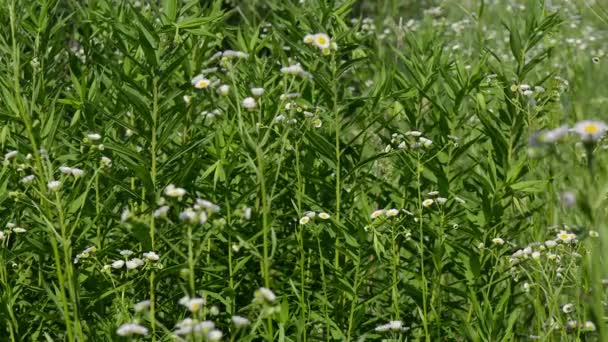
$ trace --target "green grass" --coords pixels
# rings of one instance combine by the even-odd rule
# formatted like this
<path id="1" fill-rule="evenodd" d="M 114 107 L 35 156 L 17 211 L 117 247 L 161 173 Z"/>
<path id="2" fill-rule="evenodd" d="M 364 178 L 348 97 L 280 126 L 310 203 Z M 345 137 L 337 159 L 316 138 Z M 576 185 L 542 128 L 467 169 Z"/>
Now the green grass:
<path id="1" fill-rule="evenodd" d="M 606 319 L 608 159 L 604 140 L 607 96 L 608 9 L 599 1 L 445 1 L 436 3 L 402 0 L 135 1 L 119 0 L 0 0 L 0 145 L 5 156 L 0 171 L 0 271 L 0 341 L 8 341 L 378 341 L 605 341 L 608 337 Z"/>

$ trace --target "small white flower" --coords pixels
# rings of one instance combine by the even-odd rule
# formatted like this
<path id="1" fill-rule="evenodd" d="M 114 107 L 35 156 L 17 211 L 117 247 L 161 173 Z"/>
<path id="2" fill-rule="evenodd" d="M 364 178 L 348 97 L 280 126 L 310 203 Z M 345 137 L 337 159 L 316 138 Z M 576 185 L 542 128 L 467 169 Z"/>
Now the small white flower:
<path id="1" fill-rule="evenodd" d="M 154 217 L 157 218 L 162 218 L 166 217 L 168 212 L 170 209 L 170 207 L 168 206 L 161 206 L 161 207 L 155 210 L 153 214 Z"/>
<path id="2" fill-rule="evenodd" d="M 134 304 L 134 308 L 135 312 L 141 312 L 145 311 L 149 309 L 151 305 L 151 301 L 149 300 L 145 300 Z"/>
<path id="3" fill-rule="evenodd" d="M 432 191 L 426 194 L 429 196 L 435 196 L 439 195 L 439 191 Z"/>
<path id="4" fill-rule="evenodd" d="M 371 213 L 370 218 L 372 219 L 376 219 L 383 215 L 385 212 L 385 210 L 381 209 L 380 210 L 376 210 Z"/>
<path id="5" fill-rule="evenodd" d="M 399 214 L 399 210 L 394 208 L 390 209 L 389 208 L 386 212 L 386 216 L 389 217 L 393 217 L 398 215 Z"/>
<path id="6" fill-rule="evenodd" d="M 275 301 L 276 300 L 276 296 L 273 291 L 267 288 L 263 287 L 260 287 L 255 293 L 255 298 L 259 301 L 271 303 Z"/>
<path id="7" fill-rule="evenodd" d="M 244 219 L 249 220 L 251 219 L 252 211 L 253 210 L 249 207 L 248 207 L 244 209 Z"/>
<path id="8" fill-rule="evenodd" d="M 445 204 L 447 202 L 447 198 L 442 197 L 438 197 L 434 200 L 439 204 Z"/>
<path id="9" fill-rule="evenodd" d="M 232 323 L 238 328 L 242 328 L 247 326 L 251 324 L 250 320 L 244 317 L 235 315 L 236 316 L 232 316 Z"/>
<path id="10" fill-rule="evenodd" d="M 202 199 L 196 199 L 196 207 L 205 209 L 212 212 L 218 212 L 221 210 L 220 206 L 217 205 L 210 201 Z"/>
<path id="11" fill-rule="evenodd" d="M 159 255 L 156 253 L 152 251 L 148 252 L 143 253 L 143 257 L 151 261 L 158 261 L 159 259 Z"/>
<path id="12" fill-rule="evenodd" d="M 502 239 L 503 238 L 497 237 L 493 239 L 492 238 L 492 242 L 497 245 L 502 245 L 506 242 Z"/>
<path id="13" fill-rule="evenodd" d="M 548 248 L 552 248 L 556 246 L 557 246 L 557 242 L 553 240 L 548 240 L 544 242 L 545 246 Z"/>
<path id="14" fill-rule="evenodd" d="M 422 203 L 423 207 L 427 207 L 427 208 L 434 204 L 434 200 L 432 199 L 425 199 Z"/>
<path id="15" fill-rule="evenodd" d="M 83 176 L 85 172 L 82 170 L 78 168 L 72 168 L 70 174 L 71 172 L 71 175 L 77 178 Z"/>
<path id="16" fill-rule="evenodd" d="M 323 33 L 318 33 L 313 36 L 313 44 L 320 49 L 326 49 L 330 47 L 331 41 L 330 37 L 327 34 Z"/>
<path id="17" fill-rule="evenodd" d="M 220 341 L 223 335 L 223 334 L 220 330 L 214 329 L 210 331 L 206 334 L 207 341 L 215 342 Z"/>
<path id="18" fill-rule="evenodd" d="M 139 267 L 144 265 L 144 261 L 138 258 L 134 258 L 132 259 L 127 261 L 126 264 L 126 268 L 129 269 L 135 269 Z"/>
<path id="19" fill-rule="evenodd" d="M 313 211 L 308 211 L 304 213 L 304 215 L 312 219 L 312 218 L 316 217 L 316 213 Z"/>
<path id="20" fill-rule="evenodd" d="M 192 312 L 198 312 L 202 307 L 205 303 L 205 300 L 202 298 L 190 298 L 182 305 L 186 306 L 187 309 Z"/>
<path id="21" fill-rule="evenodd" d="M 313 126 L 316 128 L 321 128 L 323 124 L 322 120 L 317 118 L 313 120 Z"/>
<path id="22" fill-rule="evenodd" d="M 35 178 L 35 175 L 29 175 L 24 177 L 19 181 L 24 184 L 28 184 L 32 182 Z"/>
<path id="23" fill-rule="evenodd" d="M 541 255 L 541 253 L 537 251 L 533 251 L 535 252 L 532 252 L 531 257 L 536 260 L 540 259 Z"/>
<path id="24" fill-rule="evenodd" d="M 326 220 L 330 218 L 330 215 L 328 213 L 322 212 L 318 214 L 318 217 L 321 219 Z"/>
<path id="25" fill-rule="evenodd" d="M 92 134 L 87 134 L 87 139 L 91 141 L 97 141 L 101 139 L 102 138 L 100 134 L 96 133 L 90 133 Z"/>
<path id="26" fill-rule="evenodd" d="M 597 238 L 599 237 L 599 233 L 598 232 L 594 230 L 590 230 L 589 232 L 589 236 L 593 238 Z"/>
<path id="27" fill-rule="evenodd" d="M 578 134 L 583 142 L 595 142 L 599 140 L 606 132 L 607 128 L 606 124 L 602 121 L 596 121 L 587 120 L 576 123 L 572 130 L 572 131 Z"/>
<path id="28" fill-rule="evenodd" d="M 217 93 L 223 96 L 227 96 L 228 95 L 230 90 L 230 86 L 225 84 L 223 85 L 222 85 L 217 89 Z"/>
<path id="29" fill-rule="evenodd" d="M 574 305 L 570 303 L 563 305 L 562 310 L 564 313 L 568 314 L 574 311 Z"/>
<path id="30" fill-rule="evenodd" d="M 485 248 L 485 244 L 483 242 L 479 242 L 481 243 L 478 243 L 477 248 L 481 250 L 483 250 Z"/>
<path id="31" fill-rule="evenodd" d="M 123 256 L 129 256 L 133 254 L 134 252 L 130 250 L 123 250 L 119 251 L 119 254 Z"/>
<path id="32" fill-rule="evenodd" d="M 148 329 L 145 327 L 139 324 L 133 323 L 127 323 L 122 325 L 117 329 L 116 333 L 120 336 L 126 336 L 139 335 L 146 336 L 148 333 Z"/>
<path id="33" fill-rule="evenodd" d="M 6 153 L 4 157 L 5 160 L 9 160 L 12 159 L 18 155 L 18 151 L 10 151 Z"/>
<path id="34" fill-rule="evenodd" d="M 576 241 L 576 235 L 572 233 L 570 233 L 564 230 L 561 230 L 557 235 L 557 240 L 559 240 L 562 242 L 567 244 L 573 242 L 575 239 Z"/>
<path id="35" fill-rule="evenodd" d="M 0 230 L 0 241 L 3 241 L 6 237 L 6 236 L 4 232 L 5 231 Z"/>
<path id="36" fill-rule="evenodd" d="M 407 136 L 419 137 L 423 134 L 419 131 L 409 131 L 404 134 Z"/>
<path id="37" fill-rule="evenodd" d="M 529 292 L 530 288 L 530 284 L 527 282 L 526 281 L 523 285 L 524 292 Z"/>
<path id="38" fill-rule="evenodd" d="M 55 192 L 60 190 L 62 186 L 62 183 L 59 181 L 50 181 L 47 183 L 47 187 L 50 191 L 54 191 Z"/>
<path id="39" fill-rule="evenodd" d="M 125 261 L 123 260 L 116 260 L 118 261 L 114 261 L 111 265 L 111 267 L 115 269 L 119 269 L 123 267 L 125 263 Z"/>
<path id="40" fill-rule="evenodd" d="M 59 167 L 60 172 L 64 174 L 71 174 L 72 170 L 72 168 L 66 166 L 63 166 Z"/>
<path id="41" fill-rule="evenodd" d="M 121 212 L 121 216 L 120 219 L 121 223 L 123 223 L 127 221 L 131 216 L 131 214 L 128 208 L 126 208 Z"/>
<path id="42" fill-rule="evenodd" d="M 591 321 L 586 321 L 583 325 L 583 330 L 586 331 L 591 332 L 596 330 L 596 328 L 595 324 Z"/>
<path id="43" fill-rule="evenodd" d="M 23 228 L 19 227 L 16 227 L 12 229 L 13 232 L 18 233 L 25 233 L 27 230 Z"/>
<path id="44" fill-rule="evenodd" d="M 304 225 L 310 222 L 310 217 L 308 216 L 302 216 L 304 217 L 300 218 L 299 223 L 302 225 Z"/>
<path id="45" fill-rule="evenodd" d="M 431 142 L 433 141 L 424 137 L 419 137 L 419 142 L 423 145 L 421 146 L 427 147 L 427 148 L 431 146 L 433 142 Z"/>
<path id="46" fill-rule="evenodd" d="M 314 41 L 314 35 L 310 34 L 306 34 L 303 39 L 303 42 L 307 44 L 312 44 Z"/>
<path id="47" fill-rule="evenodd" d="M 208 87 L 211 83 L 212 82 L 203 75 L 200 74 L 196 76 L 191 80 L 191 84 L 197 89 L 204 89 Z"/>
<path id="48" fill-rule="evenodd" d="M 265 91 L 265 89 L 260 87 L 253 87 L 255 88 L 251 88 L 251 92 L 254 97 L 259 97 L 263 95 Z"/>
<path id="49" fill-rule="evenodd" d="M 569 129 L 567 125 L 564 125 L 557 128 L 548 131 L 542 134 L 541 138 L 543 142 L 548 143 L 555 143 L 563 139 L 568 133 Z"/>
<path id="50" fill-rule="evenodd" d="M 102 156 L 101 159 L 101 165 L 104 167 L 108 167 L 108 168 L 112 166 L 112 160 L 109 158 L 105 156 Z"/>
<path id="51" fill-rule="evenodd" d="M 311 74 L 303 70 L 303 69 L 299 63 L 286 67 L 282 67 L 281 69 L 281 73 L 289 75 L 299 76 L 305 78 L 312 78 Z"/>
<path id="52" fill-rule="evenodd" d="M 243 107 L 248 110 L 253 110 L 255 109 L 257 105 L 256 100 L 252 97 L 245 97 L 247 98 L 243 99 L 242 104 Z"/>
<path id="53" fill-rule="evenodd" d="M 183 197 L 186 193 L 186 189 L 176 187 L 172 184 L 170 184 L 165 188 L 164 192 L 166 196 L 170 197 L 179 198 Z"/>

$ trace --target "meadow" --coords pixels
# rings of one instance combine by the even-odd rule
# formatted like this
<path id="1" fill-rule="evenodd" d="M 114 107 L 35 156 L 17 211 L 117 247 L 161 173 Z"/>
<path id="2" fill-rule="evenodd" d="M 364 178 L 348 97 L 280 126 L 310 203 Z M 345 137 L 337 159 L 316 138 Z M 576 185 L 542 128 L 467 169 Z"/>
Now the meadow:
<path id="1" fill-rule="evenodd" d="M 608 341 L 608 230 L 608 145 L 605 139 L 608 116 L 608 6 L 598 0 L 445 0 L 0 0 L 0 263 L 0 341 Z"/>

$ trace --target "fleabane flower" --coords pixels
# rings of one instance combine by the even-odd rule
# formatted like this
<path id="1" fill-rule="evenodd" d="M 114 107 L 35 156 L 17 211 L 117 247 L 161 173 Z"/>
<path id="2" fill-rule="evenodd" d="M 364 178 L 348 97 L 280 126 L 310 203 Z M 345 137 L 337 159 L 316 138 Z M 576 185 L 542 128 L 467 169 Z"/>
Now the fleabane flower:
<path id="1" fill-rule="evenodd" d="M 251 324 L 250 320 L 244 317 L 235 315 L 236 316 L 232 316 L 232 323 L 238 328 L 242 328 L 247 326 Z"/>
<path id="2" fill-rule="evenodd" d="M 137 335 L 146 336 L 148 333 L 148 329 L 145 327 L 139 324 L 135 323 L 127 323 L 122 325 L 117 329 L 116 333 L 120 336 L 130 336 Z"/>
<path id="3" fill-rule="evenodd" d="M 205 299 L 201 298 L 187 298 L 189 299 L 180 302 L 180 304 L 184 305 L 188 310 L 192 312 L 196 312 L 200 311 L 200 310 L 205 303 Z"/>
<path id="4" fill-rule="evenodd" d="M 386 216 L 389 217 L 393 217 L 398 215 L 399 214 L 399 210 L 394 208 L 390 209 L 386 211 Z"/>
<path id="5" fill-rule="evenodd" d="M 141 312 L 145 311 L 149 309 L 151 305 L 151 301 L 149 300 L 144 300 L 134 304 L 134 311 L 137 312 Z"/>
<path id="6" fill-rule="evenodd" d="M 497 245 L 503 245 L 505 242 L 502 238 L 498 237 L 492 239 L 492 242 Z"/>
<path id="7" fill-rule="evenodd" d="M 567 232 L 569 231 L 561 230 L 557 235 L 557 240 L 558 240 L 564 243 L 568 244 L 576 240 L 576 235 L 572 233 Z"/>
<path id="8" fill-rule="evenodd" d="M 144 265 L 144 261 L 138 258 L 132 258 L 134 259 L 128 260 L 125 264 L 127 269 L 132 270 L 130 269 L 135 269 L 139 267 Z"/>
<path id="9" fill-rule="evenodd" d="M 111 266 L 114 269 L 119 269 L 123 267 L 125 263 L 125 261 L 123 260 L 117 260 L 112 263 Z"/>
<path id="10" fill-rule="evenodd" d="M 318 214 L 318 217 L 321 219 L 326 220 L 330 218 L 330 215 L 328 213 L 322 212 Z"/>
<path id="11" fill-rule="evenodd" d="M 304 225 L 310 222 L 310 217 L 308 216 L 302 216 L 304 217 L 300 218 L 299 223 L 302 225 Z"/>
<path id="12" fill-rule="evenodd" d="M 47 184 L 47 188 L 51 191 L 55 192 L 60 190 L 62 186 L 62 183 L 59 181 L 49 181 Z"/>
<path id="13" fill-rule="evenodd" d="M 273 291 L 267 288 L 263 287 L 262 287 L 255 291 L 255 297 L 256 301 L 266 303 L 272 303 L 276 300 L 276 296 Z"/>
<path id="14" fill-rule="evenodd" d="M 330 47 L 331 43 L 331 38 L 325 33 L 318 33 L 313 36 L 313 44 L 320 49 L 327 49 Z"/>
<path id="15" fill-rule="evenodd" d="M 564 313 L 568 314 L 574 311 L 574 305 L 570 303 L 563 305 L 562 310 Z"/>
<path id="16" fill-rule="evenodd" d="M 376 219 L 382 216 L 385 212 L 385 210 L 381 209 L 380 210 L 376 210 L 371 213 L 370 218 L 372 219 Z"/>
<path id="17" fill-rule="evenodd" d="M 158 261 L 159 259 L 159 255 L 156 253 L 152 251 L 148 252 L 143 253 L 143 257 L 147 259 L 147 260 L 154 261 Z"/>
<path id="18" fill-rule="evenodd" d="M 582 141 L 588 143 L 592 143 L 597 141 L 606 133 L 607 127 L 606 123 L 602 121 L 596 121 L 586 120 L 576 123 L 575 125 L 571 130 L 579 135 Z"/>
<path id="19" fill-rule="evenodd" d="M 265 89 L 260 87 L 255 87 L 250 89 L 253 96 L 255 97 L 259 97 L 263 95 L 265 91 Z"/>
<path id="20" fill-rule="evenodd" d="M 423 207 L 426 207 L 427 208 L 434 204 L 435 201 L 432 199 L 425 199 L 422 203 Z"/>
<path id="21" fill-rule="evenodd" d="M 243 107 L 248 110 L 253 110 L 255 109 L 257 105 L 256 100 L 252 97 L 245 97 L 247 98 L 243 99 L 242 104 Z"/>
<path id="22" fill-rule="evenodd" d="M 208 88 L 211 83 L 212 82 L 203 75 L 200 74 L 196 76 L 191 80 L 191 84 L 196 88 L 199 89 L 203 89 Z"/>
<path id="23" fill-rule="evenodd" d="M 179 198 L 183 197 L 186 193 L 186 190 L 182 188 L 176 187 L 172 184 L 170 184 L 165 188 L 164 192 L 166 196 L 170 197 Z"/>

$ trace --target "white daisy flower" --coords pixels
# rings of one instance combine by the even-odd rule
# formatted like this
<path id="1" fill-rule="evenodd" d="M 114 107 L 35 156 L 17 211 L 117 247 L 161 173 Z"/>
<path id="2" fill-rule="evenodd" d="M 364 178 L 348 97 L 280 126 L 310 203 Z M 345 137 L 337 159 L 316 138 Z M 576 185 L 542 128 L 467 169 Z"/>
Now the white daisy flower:
<path id="1" fill-rule="evenodd" d="M 303 42 L 307 44 L 311 44 L 313 43 L 315 38 L 313 34 L 306 34 L 303 39 Z"/>
<path id="2" fill-rule="evenodd" d="M 100 134 L 96 133 L 90 133 L 92 134 L 87 134 L 87 136 L 86 136 L 89 141 L 97 141 L 101 139 L 102 138 Z"/>
<path id="3" fill-rule="evenodd" d="M 583 325 L 583 329 L 586 331 L 591 332 L 596 330 L 596 328 L 595 324 L 591 321 L 586 321 Z"/>
<path id="4" fill-rule="evenodd" d="M 431 142 L 433 141 L 424 137 L 419 137 L 419 142 L 423 145 L 421 146 L 427 147 L 427 148 L 431 146 L 433 142 Z"/>
<path id="5" fill-rule="evenodd" d="M 320 49 L 327 49 L 329 48 L 331 44 L 331 40 L 330 38 L 327 34 L 323 33 L 318 33 L 313 36 L 313 44 Z"/>
<path id="6" fill-rule="evenodd" d="M 322 212 L 318 214 L 319 218 L 325 220 L 329 219 L 330 217 L 330 215 L 328 213 Z"/>
<path id="7" fill-rule="evenodd" d="M 141 312 L 145 311 L 149 309 L 151 305 L 151 301 L 149 300 L 144 300 L 134 304 L 134 311 L 137 312 Z"/>
<path id="8" fill-rule="evenodd" d="M 112 166 L 112 160 L 109 158 L 105 156 L 102 156 L 101 159 L 101 165 L 108 168 Z"/>
<path id="9" fill-rule="evenodd" d="M 570 303 L 563 305 L 562 310 L 564 313 L 568 314 L 574 311 L 574 305 Z"/>
<path id="10" fill-rule="evenodd" d="M 47 183 L 47 187 L 50 191 L 54 191 L 55 192 L 60 190 L 62 186 L 62 183 L 59 181 L 50 181 Z"/>
<path id="11" fill-rule="evenodd" d="M 202 199 L 196 199 L 196 206 L 194 207 L 202 208 L 208 210 L 212 212 L 218 212 L 221 210 L 220 206 L 217 205 L 210 201 Z"/>
<path id="12" fill-rule="evenodd" d="M 263 287 L 260 287 L 255 293 L 255 297 L 258 301 L 263 302 L 271 303 L 275 301 L 276 300 L 276 296 L 273 291 L 267 288 Z"/>
<path id="13" fill-rule="evenodd" d="M 423 134 L 419 131 L 409 131 L 404 134 L 407 136 L 419 137 Z"/>
<path id="14" fill-rule="evenodd" d="M 66 174 L 71 174 L 72 170 L 72 168 L 65 166 L 60 166 L 59 169 L 61 173 Z"/>
<path id="15" fill-rule="evenodd" d="M 598 232 L 594 230 L 590 230 L 589 232 L 589 236 L 593 238 L 597 238 L 599 237 L 599 233 Z"/>
<path id="16" fill-rule="evenodd" d="M 123 260 L 116 260 L 118 261 L 114 261 L 111 265 L 111 267 L 115 269 L 119 269 L 123 267 L 125 263 L 125 261 Z"/>
<path id="17" fill-rule="evenodd" d="M 390 209 L 386 211 L 386 216 L 389 217 L 393 217 L 398 215 L 399 214 L 399 210 L 394 208 Z"/>
<path id="18" fill-rule="evenodd" d="M 313 126 L 316 128 L 321 128 L 323 124 L 322 120 L 317 118 L 313 120 Z"/>
<path id="19" fill-rule="evenodd" d="M 434 200 L 439 204 L 445 204 L 447 202 L 447 198 L 442 197 L 438 197 Z"/>
<path id="20" fill-rule="evenodd" d="M 226 96 L 228 95 L 230 90 L 230 86 L 225 84 L 223 85 L 221 85 L 217 90 L 217 92 L 219 95 Z"/>
<path id="21" fill-rule="evenodd" d="M 172 184 L 170 184 L 165 188 L 164 192 L 166 196 L 170 197 L 179 198 L 183 197 L 186 193 L 186 190 L 182 188 L 176 187 Z"/>
<path id="22" fill-rule="evenodd" d="M 13 232 L 18 233 L 25 233 L 27 230 L 23 228 L 19 227 L 16 227 L 12 229 Z"/>
<path id="23" fill-rule="evenodd" d="M 572 130 L 572 131 L 578 134 L 583 142 L 596 142 L 605 134 L 607 129 L 607 125 L 602 121 L 596 121 L 587 120 L 576 123 Z"/>
<path id="24" fill-rule="evenodd" d="M 384 208 L 379 210 L 376 210 L 371 213 L 370 218 L 372 219 L 376 219 L 383 215 L 385 212 Z"/>
<path id="25" fill-rule="evenodd" d="M 144 261 L 138 258 L 134 258 L 132 259 L 127 261 L 126 264 L 126 268 L 129 269 L 135 269 L 139 267 L 144 265 Z"/>
<path id="26" fill-rule="evenodd" d="M 145 327 L 139 324 L 135 323 L 127 323 L 122 325 L 117 329 L 116 333 L 120 336 L 128 336 L 137 335 L 146 336 L 148 333 L 148 329 Z"/>
<path id="27" fill-rule="evenodd" d="M 35 178 L 35 175 L 29 175 L 24 177 L 19 181 L 23 184 L 28 184 L 32 182 Z"/>
<path id="28" fill-rule="evenodd" d="M 255 97 L 259 97 L 263 95 L 265 91 L 265 89 L 260 87 L 255 87 L 250 89 L 253 96 Z"/>
<path id="29" fill-rule="evenodd" d="M 158 261 L 159 259 L 159 255 L 156 253 L 152 251 L 148 252 L 143 253 L 143 257 L 147 259 L 147 260 L 154 261 Z"/>
<path id="30" fill-rule="evenodd" d="M 223 334 L 220 330 L 216 329 L 212 329 L 214 330 L 209 331 L 206 336 L 207 341 L 215 342 L 220 341 L 223 335 Z"/>
<path id="31" fill-rule="evenodd" d="M 497 245 L 503 245 L 505 242 L 502 238 L 498 237 L 492 239 L 492 242 Z"/>
<path id="32" fill-rule="evenodd" d="M 232 323 L 238 328 L 242 328 L 247 326 L 251 324 L 250 320 L 244 317 L 235 315 L 236 316 L 232 316 Z"/>
<path id="33" fill-rule="evenodd" d="M 254 98 L 252 97 L 245 97 L 247 98 L 243 99 L 242 104 L 243 107 L 248 110 L 253 110 L 256 108 L 257 104 Z"/>
<path id="34" fill-rule="evenodd" d="M 183 304 L 189 311 L 194 312 L 198 312 L 202 307 L 205 303 L 205 299 L 201 298 L 190 298 Z"/>
<path id="35" fill-rule="evenodd" d="M 426 207 L 427 208 L 434 204 L 434 200 L 432 199 L 425 199 L 422 203 L 423 207 Z"/>
<path id="36" fill-rule="evenodd" d="M 154 217 L 157 218 L 162 218 L 166 217 L 168 212 L 169 212 L 170 208 L 169 206 L 161 206 L 161 207 L 155 210 L 153 214 Z"/>
<path id="37" fill-rule="evenodd" d="M 211 83 L 211 81 L 201 74 L 200 74 L 196 76 L 191 80 L 191 83 L 195 88 L 200 89 L 204 89 L 208 87 Z"/>
<path id="38" fill-rule="evenodd" d="M 119 254 L 123 256 L 129 256 L 135 253 L 131 250 L 122 250 L 118 252 L 120 253 Z"/>
<path id="39" fill-rule="evenodd" d="M 304 225 L 310 222 L 310 217 L 308 216 L 302 216 L 304 217 L 300 218 L 299 223 L 302 225 Z"/>
<path id="40" fill-rule="evenodd" d="M 70 174 L 71 172 L 71 175 L 77 178 L 83 176 L 85 172 L 81 169 L 77 168 L 72 168 Z"/>

